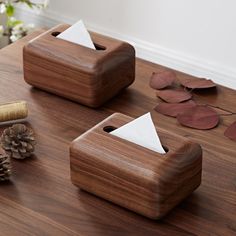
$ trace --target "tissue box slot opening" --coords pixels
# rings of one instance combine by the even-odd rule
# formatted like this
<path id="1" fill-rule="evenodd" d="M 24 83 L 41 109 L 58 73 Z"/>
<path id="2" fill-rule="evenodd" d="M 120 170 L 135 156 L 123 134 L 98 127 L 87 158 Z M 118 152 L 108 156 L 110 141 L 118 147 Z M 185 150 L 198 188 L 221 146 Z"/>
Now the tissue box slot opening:
<path id="1" fill-rule="evenodd" d="M 109 133 L 117 129 L 116 127 L 112 126 L 106 126 L 103 128 L 103 132 L 104 131 L 107 133 Z M 168 147 L 162 145 L 162 146 L 166 153 L 168 153 L 169 149 Z M 164 155 L 166 154 L 161 154 Z"/>
<path id="2" fill-rule="evenodd" d="M 103 46 L 98 44 L 94 43 L 94 45 L 96 49 L 96 50 L 101 51 L 107 50 L 105 49 L 107 48 Z M 62 32 L 54 31 L 56 32 L 52 32 L 51 35 L 55 37 L 56 37 Z"/>
<path id="3" fill-rule="evenodd" d="M 52 32 L 52 34 L 51 35 L 55 37 L 56 37 L 62 32 L 55 31 L 57 32 Z"/>
<path id="4" fill-rule="evenodd" d="M 168 147 L 162 145 L 162 146 L 166 153 L 168 153 L 169 149 L 170 148 L 166 148 Z"/>
<path id="5" fill-rule="evenodd" d="M 117 129 L 118 128 L 116 128 L 112 126 L 106 126 L 102 129 L 106 132 L 109 133 Z"/>
<path id="6" fill-rule="evenodd" d="M 97 50 L 101 50 L 102 51 L 106 50 L 106 47 L 103 46 L 98 44 L 94 43 L 94 45 L 96 49 Z"/>

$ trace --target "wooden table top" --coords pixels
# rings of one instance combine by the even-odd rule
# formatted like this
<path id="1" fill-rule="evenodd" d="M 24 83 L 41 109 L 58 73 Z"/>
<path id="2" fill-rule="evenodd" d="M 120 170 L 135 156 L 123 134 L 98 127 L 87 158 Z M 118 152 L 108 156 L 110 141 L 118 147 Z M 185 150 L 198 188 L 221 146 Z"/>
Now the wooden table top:
<path id="1" fill-rule="evenodd" d="M 7 102 L 17 100 L 27 100 L 29 107 L 29 116 L 26 121 L 35 131 L 38 143 L 34 157 L 23 161 L 13 161 L 13 173 L 10 183 L 0 184 L 0 235 L 6 236 L 37 235 L 126 235 L 221 235 L 236 235 L 236 143 L 223 136 L 224 130 L 236 119 L 235 115 L 221 117 L 220 125 L 214 129 L 206 131 L 201 131 L 183 127 L 177 123 L 176 119 L 156 113 L 153 109 L 158 102 L 154 91 L 148 85 L 150 75 L 154 71 L 159 71 L 163 69 L 161 66 L 138 59 L 136 80 L 133 85 L 99 109 L 94 110 L 40 90 L 32 88 L 24 82 L 22 70 L 22 48 L 26 41 L 39 34 L 39 31 L 5 48 L 0 51 L 0 94 L 1 102 Z M 203 156 L 203 170 L 202 183 L 200 187 L 161 221 L 150 220 L 83 191 L 72 185 L 70 178 L 69 153 L 68 148 L 71 141 L 113 113 L 120 112 L 133 117 L 137 117 L 151 110 L 155 124 L 161 127 L 189 138 L 201 144 L 204 151 Z M 195 100 L 203 103 L 207 103 L 220 108 L 220 113 L 226 113 L 223 109 L 236 113 L 236 91 L 219 86 L 216 92 L 202 92 L 194 95 Z M 189 78 L 189 75 L 178 72 L 179 79 Z M 1 127 L 1 132 L 8 124 L 4 123 Z"/>

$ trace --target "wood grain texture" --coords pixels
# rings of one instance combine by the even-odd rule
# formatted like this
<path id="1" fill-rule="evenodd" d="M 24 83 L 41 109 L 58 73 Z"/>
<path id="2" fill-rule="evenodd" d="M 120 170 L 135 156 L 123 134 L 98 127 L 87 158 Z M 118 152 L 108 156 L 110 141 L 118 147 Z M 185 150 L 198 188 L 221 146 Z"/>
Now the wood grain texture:
<path id="1" fill-rule="evenodd" d="M 148 217 L 152 219 L 159 219 L 168 213 L 174 207 L 196 189 L 201 184 L 202 164 L 202 150 L 199 144 L 193 143 L 187 139 L 162 129 L 158 128 L 158 133 L 163 145 L 168 151 L 165 156 L 114 136 L 104 130 L 112 128 L 118 128 L 132 121 L 132 118 L 119 113 L 115 113 L 85 133 L 72 142 L 70 147 L 71 169 L 71 178 L 73 183 L 82 189 Z"/>
<path id="2" fill-rule="evenodd" d="M 24 61 L 24 77 L 26 82 L 34 86 L 91 107 L 98 107 L 119 93 L 123 89 L 132 84 L 135 78 L 135 51 L 133 47 L 127 43 L 91 32 L 92 39 L 98 49 L 99 50 L 95 50 L 79 45 L 54 37 L 65 30 L 70 26 L 63 24 L 55 27 L 42 35 L 31 41 L 25 46 L 23 55 Z"/>
<path id="3" fill-rule="evenodd" d="M 236 143 L 224 136 L 224 130 L 235 121 L 236 116 L 226 116 L 221 118 L 220 124 L 217 128 L 207 131 L 195 130 L 180 126 L 174 118 L 164 116 L 152 110 L 159 102 L 154 91 L 149 86 L 149 79 L 153 71 L 158 72 L 164 70 L 161 66 L 137 59 L 136 72 L 136 80 L 130 87 L 104 105 L 101 109 L 95 110 L 31 87 L 24 82 L 22 52 L 23 47 L 30 39 L 40 34 L 41 30 L 5 48 L 0 51 L 0 85 L 1 89 L 0 98 L 2 103 L 17 100 L 25 100 L 28 104 L 29 114 L 26 124 L 34 129 L 37 139 L 37 145 L 34 157 L 22 162 L 13 160 L 13 174 L 10 182 L 0 185 L 0 192 L 1 200 L 0 235 L 18 236 L 20 227 L 15 227 L 19 221 L 28 229 L 24 231 L 24 236 L 37 234 L 38 230 L 33 227 L 40 221 L 43 225 L 44 235 L 50 235 L 50 229 L 55 228 L 61 232 L 55 235 L 70 235 L 71 231 L 77 235 L 142 236 L 157 235 L 162 236 L 203 235 L 234 236 L 236 232 Z M 195 142 L 201 144 L 203 151 L 202 183 L 197 190 L 160 221 L 153 221 L 113 204 L 78 189 L 70 181 L 69 145 L 76 138 L 115 112 L 119 112 L 135 118 L 151 110 L 154 123 L 159 127 L 190 139 Z M 210 104 L 217 107 L 220 113 L 225 113 L 222 109 L 236 113 L 236 91 L 219 86 L 216 90 L 194 93 L 194 98 L 197 102 Z M 191 79 L 193 77 L 176 71 L 179 80 Z M 0 132 L 10 124 L 5 123 L 0 125 Z M 7 223 L 2 217 L 8 215 Z"/>

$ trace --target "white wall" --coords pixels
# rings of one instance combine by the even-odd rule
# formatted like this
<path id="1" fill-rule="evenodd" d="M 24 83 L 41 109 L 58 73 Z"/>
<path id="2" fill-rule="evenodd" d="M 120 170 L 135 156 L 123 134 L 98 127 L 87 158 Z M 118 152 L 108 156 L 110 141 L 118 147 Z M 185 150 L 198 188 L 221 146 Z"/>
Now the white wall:
<path id="1" fill-rule="evenodd" d="M 138 56 L 194 75 L 209 77 L 219 83 L 236 89 L 236 0 L 180 0 L 176 1 L 172 0 L 101 0 L 97 1 L 87 0 L 51 0 L 49 9 L 43 13 L 44 17 L 32 15 L 30 18 L 28 13 L 21 13 L 23 17 L 50 26 L 58 22 L 63 22 L 72 23 L 82 18 L 85 22 L 89 29 L 115 37 L 127 40 L 136 46 Z"/>

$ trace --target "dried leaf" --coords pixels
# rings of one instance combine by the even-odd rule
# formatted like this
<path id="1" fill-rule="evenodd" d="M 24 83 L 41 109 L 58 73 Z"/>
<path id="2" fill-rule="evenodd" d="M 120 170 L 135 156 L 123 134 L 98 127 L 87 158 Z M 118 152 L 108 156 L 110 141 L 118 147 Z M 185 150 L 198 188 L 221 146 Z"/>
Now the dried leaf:
<path id="1" fill-rule="evenodd" d="M 198 78 L 200 79 L 188 80 L 182 81 L 181 84 L 185 87 L 189 88 L 190 89 L 203 89 L 216 87 L 216 84 L 211 80 L 202 78 Z"/>
<path id="2" fill-rule="evenodd" d="M 176 78 L 176 74 L 172 71 L 168 71 L 170 70 L 166 71 L 165 71 L 158 73 L 153 72 L 153 73 L 150 79 L 150 87 L 154 89 L 162 89 L 167 87 L 171 85 L 172 85 Z"/>
<path id="3" fill-rule="evenodd" d="M 163 100 L 169 103 L 178 103 L 186 101 L 191 99 L 192 97 L 191 93 L 187 92 L 188 91 L 178 90 L 174 90 L 168 89 L 166 90 L 161 90 L 157 92 L 157 96 Z"/>
<path id="4" fill-rule="evenodd" d="M 185 126 L 197 129 L 204 130 L 211 129 L 217 126 L 219 122 L 219 116 L 216 111 L 209 107 L 204 105 L 198 105 L 194 107 L 189 109 L 185 112 L 177 115 L 177 119 L 179 122 L 181 124 Z"/>
<path id="5" fill-rule="evenodd" d="M 225 132 L 224 135 L 230 139 L 234 140 L 235 142 L 236 140 L 236 121 L 228 127 Z"/>
<path id="6" fill-rule="evenodd" d="M 154 109 L 158 112 L 164 115 L 170 116 L 173 117 L 177 117 L 177 115 L 185 112 L 189 109 L 195 107 L 196 105 L 196 103 L 192 100 L 182 103 L 175 103 L 171 104 L 167 103 L 161 103 L 157 105 Z"/>

